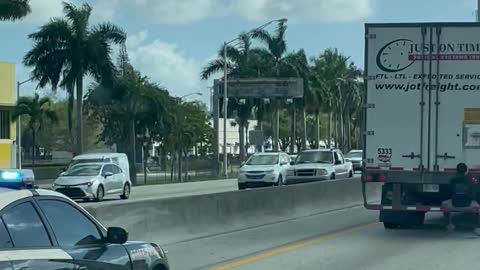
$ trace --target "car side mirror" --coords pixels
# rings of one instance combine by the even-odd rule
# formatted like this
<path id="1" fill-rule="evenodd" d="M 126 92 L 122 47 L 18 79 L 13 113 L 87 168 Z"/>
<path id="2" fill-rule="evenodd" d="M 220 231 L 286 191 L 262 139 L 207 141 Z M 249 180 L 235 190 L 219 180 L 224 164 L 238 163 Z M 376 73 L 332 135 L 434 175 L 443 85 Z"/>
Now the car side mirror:
<path id="1" fill-rule="evenodd" d="M 335 163 L 335 165 L 341 165 L 342 164 L 340 160 L 336 160 Z"/>
<path id="2" fill-rule="evenodd" d="M 60 176 L 64 176 L 66 172 L 64 171 L 60 173 Z"/>
<path id="3" fill-rule="evenodd" d="M 283 166 L 289 164 L 286 162 L 281 162 L 280 165 Z"/>
<path id="4" fill-rule="evenodd" d="M 108 243 L 115 244 L 123 244 L 128 241 L 128 233 L 125 229 L 118 227 L 109 227 L 107 230 L 107 237 L 106 239 Z"/>
<path id="5" fill-rule="evenodd" d="M 114 175 L 113 174 L 112 172 L 105 172 L 104 174 L 104 178 L 107 178 Z"/>

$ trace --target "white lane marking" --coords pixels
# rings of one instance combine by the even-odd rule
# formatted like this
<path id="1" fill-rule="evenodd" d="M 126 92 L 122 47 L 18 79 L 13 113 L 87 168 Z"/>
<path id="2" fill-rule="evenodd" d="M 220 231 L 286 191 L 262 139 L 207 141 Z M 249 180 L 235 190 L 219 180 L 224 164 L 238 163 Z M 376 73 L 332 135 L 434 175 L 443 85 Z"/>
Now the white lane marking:
<path id="1" fill-rule="evenodd" d="M 387 209 L 386 210 L 394 208 L 391 206 L 383 206 L 383 209 Z"/>
<path id="2" fill-rule="evenodd" d="M 407 207 L 407 210 L 415 210 L 418 208 L 416 207 Z"/>
<path id="3" fill-rule="evenodd" d="M 440 211 L 441 208 L 439 207 L 431 207 L 430 210 L 433 211 Z"/>
<path id="4" fill-rule="evenodd" d="M 8 261 L 31 260 L 53 260 L 51 259 L 60 260 L 71 260 L 73 259 L 69 254 L 64 251 L 60 249 L 34 249 L 30 250 L 16 250 L 0 251 L 0 262 Z"/>
<path id="5" fill-rule="evenodd" d="M 25 190 L 16 190 L 1 192 L 0 195 L 0 210 L 2 209 L 11 203 L 12 203 L 18 200 L 33 196 L 32 192 L 29 190 L 23 189 Z"/>

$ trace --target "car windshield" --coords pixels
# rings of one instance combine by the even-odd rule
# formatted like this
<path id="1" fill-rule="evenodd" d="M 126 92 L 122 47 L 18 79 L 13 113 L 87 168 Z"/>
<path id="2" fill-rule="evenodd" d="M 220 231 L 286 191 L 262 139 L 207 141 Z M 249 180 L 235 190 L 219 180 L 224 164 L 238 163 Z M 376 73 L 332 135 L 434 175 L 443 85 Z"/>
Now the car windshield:
<path id="1" fill-rule="evenodd" d="M 274 165 L 278 163 L 278 155 L 255 155 L 257 156 L 252 156 L 246 163 L 246 165 Z"/>
<path id="2" fill-rule="evenodd" d="M 323 163 L 328 164 L 333 163 L 333 157 L 331 152 L 326 151 L 312 152 L 304 152 L 299 155 L 298 156 L 296 160 L 296 164 L 309 163 Z"/>
<path id="3" fill-rule="evenodd" d="M 362 158 L 362 154 L 363 156 L 362 152 L 351 152 L 349 153 L 344 157 L 349 158 Z"/>
<path id="4" fill-rule="evenodd" d="M 64 174 L 64 176 L 94 176 L 98 175 L 101 169 L 102 165 L 88 164 L 80 164 L 70 167 Z"/>

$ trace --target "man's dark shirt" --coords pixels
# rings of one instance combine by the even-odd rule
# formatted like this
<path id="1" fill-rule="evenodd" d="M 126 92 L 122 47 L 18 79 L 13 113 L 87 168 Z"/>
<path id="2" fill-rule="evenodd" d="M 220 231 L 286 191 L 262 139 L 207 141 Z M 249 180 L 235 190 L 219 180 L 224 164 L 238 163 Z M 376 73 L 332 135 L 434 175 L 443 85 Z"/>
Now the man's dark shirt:
<path id="1" fill-rule="evenodd" d="M 452 205 L 455 207 L 469 207 L 474 199 L 473 187 L 471 183 L 466 175 L 457 175 L 450 182 L 452 194 L 451 193 Z"/>

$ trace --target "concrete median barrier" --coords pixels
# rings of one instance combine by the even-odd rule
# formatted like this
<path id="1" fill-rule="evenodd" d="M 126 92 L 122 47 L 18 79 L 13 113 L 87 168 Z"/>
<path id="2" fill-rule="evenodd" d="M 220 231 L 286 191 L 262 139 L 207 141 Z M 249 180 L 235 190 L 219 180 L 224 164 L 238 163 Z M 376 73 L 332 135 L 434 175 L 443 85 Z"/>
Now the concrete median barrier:
<path id="1" fill-rule="evenodd" d="M 250 228 L 340 209 L 355 206 L 362 205 L 361 184 L 359 179 L 350 179 L 346 180 L 328 181 L 297 185 L 239 191 L 164 199 L 154 199 L 139 201 L 119 201 L 100 204 L 88 204 L 85 208 L 107 226 L 120 226 L 126 228 L 130 233 L 131 239 L 151 240 L 162 244 L 183 241 L 190 239 Z M 372 197 L 377 197 L 380 192 L 380 186 L 370 185 L 367 193 Z"/>

